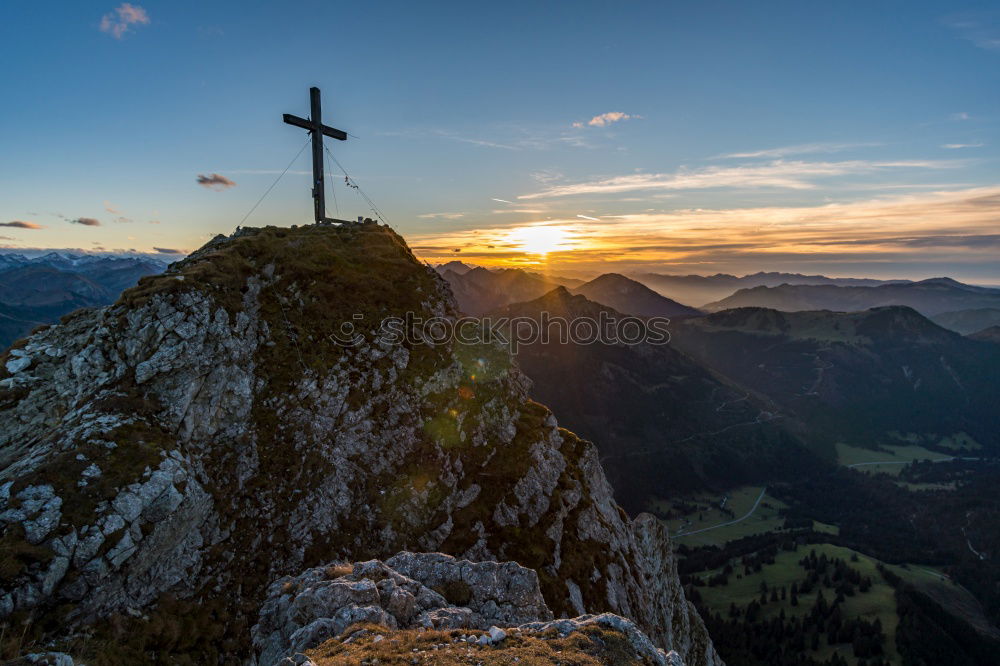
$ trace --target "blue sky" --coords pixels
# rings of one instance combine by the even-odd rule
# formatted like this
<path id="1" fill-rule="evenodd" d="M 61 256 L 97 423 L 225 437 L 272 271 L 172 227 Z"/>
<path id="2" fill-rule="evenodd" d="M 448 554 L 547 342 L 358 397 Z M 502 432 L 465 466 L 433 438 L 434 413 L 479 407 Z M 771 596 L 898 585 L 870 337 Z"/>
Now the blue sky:
<path id="1" fill-rule="evenodd" d="M 0 106 L 0 244 L 7 246 L 193 250 L 215 233 L 229 233 L 306 141 L 305 132 L 281 123 L 281 113 L 308 114 L 308 86 L 323 88 L 325 121 L 355 136 L 329 147 L 395 226 L 426 259 L 460 258 L 487 264 L 525 265 L 582 273 L 608 269 L 696 273 L 780 270 L 900 277 L 947 274 L 979 282 L 1000 282 L 1000 152 L 1000 10 L 996 3 L 914 2 L 688 2 L 559 3 L 201 2 L 140 0 L 131 4 L 92 2 L 7 3 L 0 31 L 5 66 L 0 72 L 4 101 Z M 307 150 L 245 224 L 301 224 L 311 221 Z M 342 218 L 368 213 L 366 206 L 340 179 L 331 178 Z M 219 174 L 236 185 L 211 189 L 197 185 L 197 175 Z M 329 215 L 339 214 L 328 193 Z"/>

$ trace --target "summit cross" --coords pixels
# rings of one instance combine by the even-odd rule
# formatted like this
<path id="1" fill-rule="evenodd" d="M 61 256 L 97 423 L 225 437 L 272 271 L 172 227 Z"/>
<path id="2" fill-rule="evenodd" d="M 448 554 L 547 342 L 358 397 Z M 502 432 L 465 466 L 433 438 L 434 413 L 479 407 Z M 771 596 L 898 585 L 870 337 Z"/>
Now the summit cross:
<path id="1" fill-rule="evenodd" d="M 283 119 L 285 123 L 308 130 L 311 134 L 312 146 L 313 191 L 315 222 L 331 221 L 325 215 L 324 161 L 323 156 L 323 135 L 342 141 L 347 139 L 347 135 L 344 131 L 322 124 L 320 93 L 319 87 L 310 87 L 311 112 L 308 120 L 289 114 L 283 114 Z"/>

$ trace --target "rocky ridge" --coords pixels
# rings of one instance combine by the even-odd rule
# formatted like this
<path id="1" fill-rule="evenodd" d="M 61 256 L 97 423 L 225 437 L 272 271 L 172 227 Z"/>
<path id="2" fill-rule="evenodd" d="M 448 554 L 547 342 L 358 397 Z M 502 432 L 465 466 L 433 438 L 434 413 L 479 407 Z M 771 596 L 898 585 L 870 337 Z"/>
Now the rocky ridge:
<path id="1" fill-rule="evenodd" d="M 444 281 L 413 257 L 403 240 L 384 226 L 364 226 L 245 229 L 231 237 L 219 237 L 162 275 L 145 278 L 110 307 L 76 313 L 14 345 L 0 360 L 0 610 L 7 623 L 32 619 L 25 640 L 40 642 L 74 633 L 76 652 L 125 661 L 153 653 L 210 661 L 248 653 L 250 629 L 271 580 L 323 562 L 384 557 L 402 550 L 441 551 L 473 561 L 515 561 L 536 571 L 547 606 L 559 617 L 609 611 L 631 618 L 660 647 L 676 650 L 690 666 L 720 663 L 699 616 L 683 595 L 665 531 L 650 515 L 631 520 L 615 503 L 592 445 L 559 428 L 549 410 L 527 399 L 527 382 L 503 349 L 494 345 L 427 344 L 375 334 L 388 316 L 456 319 L 456 308 Z M 352 322 L 356 338 L 348 344 L 330 338 Z"/>
<path id="2" fill-rule="evenodd" d="M 387 560 L 317 567 L 296 576 L 282 578 L 269 587 L 268 598 L 252 631 L 260 666 L 306 663 L 311 650 L 330 641 L 319 653 L 330 651 L 370 634 L 376 643 L 400 630 L 442 630 L 449 639 L 444 644 L 433 642 L 428 650 L 398 648 L 398 654 L 417 661 L 434 660 L 436 653 L 462 649 L 471 644 L 500 648 L 510 644 L 506 638 L 520 634 L 563 637 L 597 625 L 620 633 L 634 652 L 637 663 L 683 665 L 676 652 L 666 653 L 657 647 L 628 619 L 609 614 L 554 621 L 541 595 L 536 573 L 512 562 L 468 562 L 444 555 L 402 552 Z"/>

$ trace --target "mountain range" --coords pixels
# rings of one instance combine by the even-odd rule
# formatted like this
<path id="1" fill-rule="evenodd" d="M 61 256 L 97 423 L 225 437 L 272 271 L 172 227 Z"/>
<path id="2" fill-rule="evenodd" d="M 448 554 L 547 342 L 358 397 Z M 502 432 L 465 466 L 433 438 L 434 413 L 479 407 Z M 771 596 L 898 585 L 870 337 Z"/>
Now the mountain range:
<path id="1" fill-rule="evenodd" d="M 886 284 L 874 286 L 800 285 L 784 284 L 772 287 L 764 286 L 742 289 L 728 297 L 705 305 L 704 309 L 714 312 L 733 308 L 760 307 L 784 311 L 823 310 L 850 312 L 891 305 L 908 306 L 929 317 L 952 311 L 985 308 L 1000 309 L 1000 289 L 968 285 L 949 278 L 933 278 L 916 282 L 900 284 Z"/>
<path id="2" fill-rule="evenodd" d="M 875 286 L 883 284 L 902 283 L 909 282 L 905 280 L 893 280 L 887 281 L 864 278 L 832 278 L 821 275 L 806 275 L 794 273 L 774 272 L 759 272 L 739 277 L 721 273 L 707 276 L 697 275 L 677 275 L 650 273 L 644 273 L 633 275 L 635 279 L 664 295 L 677 300 L 699 306 L 726 297 L 741 289 L 763 286 L 778 286 L 783 284 L 800 285 Z"/>
<path id="3" fill-rule="evenodd" d="M 106 305 L 113 302 L 124 289 L 135 284 L 141 277 L 162 272 L 167 266 L 161 261 L 139 256 L 80 255 L 54 252 L 31 258 L 18 254 L 0 254 L 0 348 L 5 347 L 37 326 L 54 323 L 62 316 L 79 308 Z"/>
<path id="4" fill-rule="evenodd" d="M 702 314 L 698 309 L 682 304 L 663 296 L 641 283 L 619 274 L 609 273 L 600 276 L 591 281 L 572 289 L 574 293 L 580 294 L 591 300 L 614 308 L 624 313 L 645 317 L 664 317 L 669 318 L 695 316 Z"/>
<path id="5" fill-rule="evenodd" d="M 664 297 L 641 283 L 617 273 L 604 274 L 588 282 L 570 278 L 543 275 L 519 269 L 490 269 L 474 267 L 455 261 L 436 267 L 449 284 L 461 310 L 467 314 L 477 316 L 509 304 L 536 299 L 558 287 L 564 287 L 625 313 L 640 316 L 681 317 L 701 314 L 698 310 Z"/>
<path id="6" fill-rule="evenodd" d="M 782 312 L 765 308 L 737 308 L 679 322 L 672 330 L 672 345 L 757 395 L 767 396 L 789 418 L 787 426 L 817 450 L 842 442 L 865 447 L 896 443 L 915 438 L 932 444 L 963 432 L 991 451 L 1000 450 L 1000 387 L 995 380 L 1000 374 L 1000 347 L 968 338 L 940 327 L 907 306 L 890 306 L 846 314 L 827 311 Z"/>

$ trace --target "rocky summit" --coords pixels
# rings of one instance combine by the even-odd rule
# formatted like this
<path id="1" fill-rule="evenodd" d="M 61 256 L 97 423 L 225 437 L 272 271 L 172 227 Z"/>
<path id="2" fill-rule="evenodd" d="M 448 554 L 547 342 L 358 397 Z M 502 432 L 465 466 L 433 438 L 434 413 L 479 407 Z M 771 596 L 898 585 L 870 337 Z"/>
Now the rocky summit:
<path id="1" fill-rule="evenodd" d="M 43 650 L 67 652 L 85 663 L 239 663 L 255 658 L 277 580 L 332 562 L 383 560 L 403 551 L 450 554 L 472 563 L 511 562 L 535 572 L 541 597 L 509 610 L 464 605 L 475 624 L 530 620 L 608 613 L 628 618 L 659 648 L 676 651 L 688 666 L 720 664 L 700 617 L 683 595 L 665 529 L 648 514 L 631 519 L 615 503 L 593 446 L 558 426 L 548 409 L 527 399 L 528 383 L 502 347 L 387 338 L 376 334 L 386 317 L 457 318 L 455 303 L 444 280 L 413 256 L 402 239 L 383 225 L 243 229 L 230 237 L 220 236 L 161 275 L 146 277 L 111 306 L 76 312 L 16 343 L 0 360 L 0 616 L 17 631 L 3 639 L 4 658 Z M 402 565 L 407 556 L 397 555 L 389 568 L 431 590 L 435 586 Z M 344 344 L 345 323 L 354 325 L 351 344 Z M 276 622 L 281 645 L 292 640 Z"/>
<path id="2" fill-rule="evenodd" d="M 317 567 L 295 577 L 282 578 L 271 586 L 258 623 L 252 630 L 259 666 L 366 662 L 366 658 L 432 663 L 470 659 L 475 662 L 516 663 L 518 657 L 540 652 L 572 634 L 581 634 L 573 646 L 559 645 L 567 658 L 574 649 L 578 653 L 571 663 L 588 663 L 587 658 L 606 656 L 610 642 L 627 663 L 673 666 L 684 664 L 677 653 L 660 650 L 628 619 L 608 613 L 554 621 L 539 589 L 536 572 L 511 562 L 469 562 L 438 553 L 416 553 L 402 552 L 383 563 L 379 560 Z"/>

